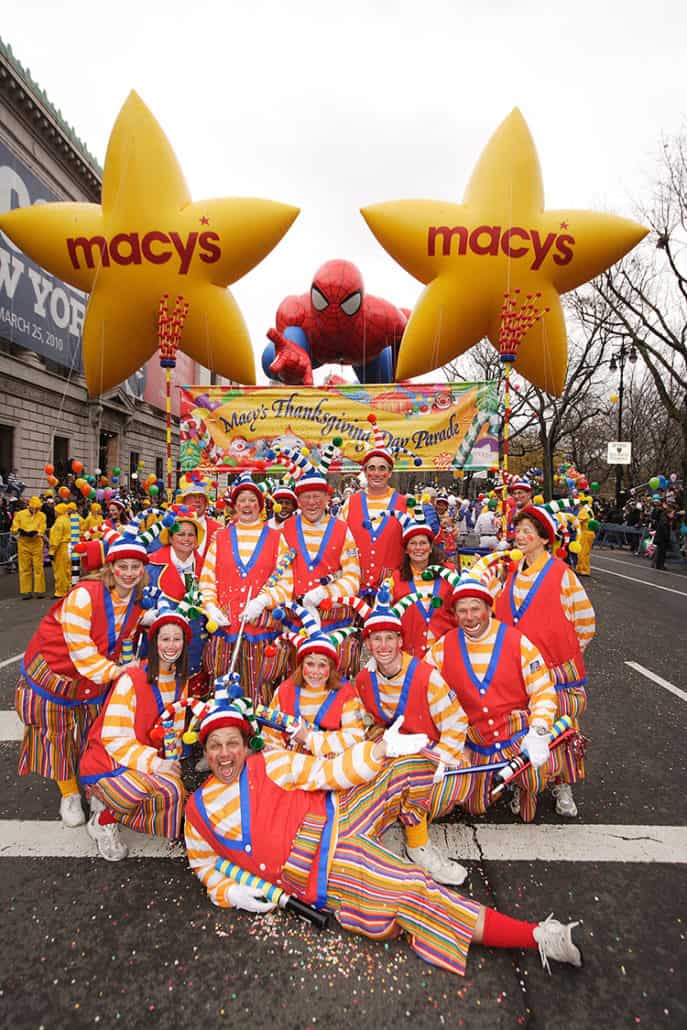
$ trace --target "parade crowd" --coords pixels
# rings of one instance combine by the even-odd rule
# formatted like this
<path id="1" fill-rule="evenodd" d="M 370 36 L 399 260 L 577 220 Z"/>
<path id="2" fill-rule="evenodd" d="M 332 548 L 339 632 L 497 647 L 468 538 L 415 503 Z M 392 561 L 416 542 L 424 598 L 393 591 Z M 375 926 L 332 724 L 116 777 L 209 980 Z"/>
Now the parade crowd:
<path id="1" fill-rule="evenodd" d="M 578 576 L 587 573 L 594 512 L 587 503 L 543 503 L 526 479 L 507 478 L 500 502 L 464 503 L 429 489 L 407 497 L 392 486 L 395 455 L 375 436 L 363 463 L 364 485 L 335 496 L 327 480 L 333 447 L 314 458 L 285 448 L 274 459 L 285 473 L 279 482 L 240 473 L 231 484 L 220 519 L 211 513 L 211 485 L 199 472 L 183 476 L 174 504 L 134 515 L 120 495 L 110 496 L 105 514 L 94 504 L 74 546 L 71 505 L 57 504 L 49 539 L 55 562 L 55 603 L 39 624 L 23 657 L 15 707 L 24 727 L 18 770 L 56 781 L 61 821 L 69 829 L 84 825 L 103 859 L 120 862 L 129 854 L 119 827 L 185 841 L 189 863 L 214 905 L 262 913 L 274 907 L 265 890 L 270 884 L 316 908 L 333 912 L 341 927 L 380 940 L 404 933 L 422 959 L 463 975 L 470 944 L 539 950 L 543 962 L 583 963 L 572 922 L 514 920 L 456 892 L 469 872 L 430 837 L 430 823 L 455 811 L 481 816 L 501 796 L 525 823 L 552 803 L 560 817 L 577 817 L 574 785 L 585 776 L 584 742 L 578 727 L 587 705 L 585 653 L 595 634 L 595 613 Z M 39 497 L 14 516 L 30 544 L 47 533 Z M 45 593 L 45 584 L 27 558 L 20 570 L 22 596 Z M 210 774 L 189 798 L 182 779 L 182 760 Z M 402 857 L 385 847 L 382 834 L 398 820 L 406 838 Z M 479 543 L 466 555 L 458 544 L 470 531 Z"/>

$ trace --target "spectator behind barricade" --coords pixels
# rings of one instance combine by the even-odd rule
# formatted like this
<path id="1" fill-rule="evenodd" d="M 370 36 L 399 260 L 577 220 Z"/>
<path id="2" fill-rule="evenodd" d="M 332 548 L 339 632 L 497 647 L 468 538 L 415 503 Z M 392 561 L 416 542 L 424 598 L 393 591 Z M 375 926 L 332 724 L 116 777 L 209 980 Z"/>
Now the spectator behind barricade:
<path id="1" fill-rule="evenodd" d="M 46 519 L 46 525 L 48 530 L 53 526 L 56 518 L 55 505 L 55 498 L 52 490 L 46 490 L 41 496 L 43 503 L 41 509 Z"/>
<path id="2" fill-rule="evenodd" d="M 629 527 L 639 530 L 643 523 L 642 512 L 642 504 L 639 502 L 632 502 L 625 508 L 625 524 Z M 640 538 L 639 534 L 632 533 L 627 535 L 627 540 L 633 553 L 637 553 L 639 545 Z"/>
<path id="3" fill-rule="evenodd" d="M 0 501 L 0 566 L 8 562 L 10 550 L 10 533 L 12 517 L 7 500 L 4 496 Z"/>

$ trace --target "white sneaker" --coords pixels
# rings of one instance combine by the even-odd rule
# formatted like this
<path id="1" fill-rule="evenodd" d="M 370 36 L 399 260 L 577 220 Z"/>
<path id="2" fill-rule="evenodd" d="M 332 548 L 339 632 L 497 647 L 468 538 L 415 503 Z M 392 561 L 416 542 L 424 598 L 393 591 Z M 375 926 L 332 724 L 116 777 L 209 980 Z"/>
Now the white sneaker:
<path id="1" fill-rule="evenodd" d="M 468 876 L 468 871 L 459 863 L 442 854 L 431 841 L 425 845 L 414 848 L 406 847 L 406 853 L 410 861 L 420 866 L 438 883 L 453 885 L 461 885 Z"/>
<path id="2" fill-rule="evenodd" d="M 566 817 L 573 818 L 578 815 L 578 810 L 573 797 L 570 784 L 562 783 L 553 787 L 552 794 L 556 799 L 555 810 L 556 814 Z"/>
<path id="3" fill-rule="evenodd" d="M 521 802 L 520 789 L 517 785 L 513 787 L 512 796 L 509 805 L 510 811 L 515 815 L 519 815 L 521 811 Z"/>
<path id="4" fill-rule="evenodd" d="M 84 824 L 86 821 L 85 815 L 82 807 L 80 794 L 77 793 L 61 797 L 60 808 L 60 816 L 64 825 L 69 828 L 74 828 Z"/>
<path id="5" fill-rule="evenodd" d="M 90 817 L 88 822 L 87 831 L 90 837 L 96 842 L 99 854 L 107 861 L 116 862 L 124 859 L 129 855 L 128 847 L 121 839 L 118 825 L 114 822 L 103 826 L 99 822 L 99 814 Z"/>
<path id="6" fill-rule="evenodd" d="M 195 772 L 209 772 L 210 768 L 207 758 L 203 755 L 195 765 Z"/>
<path id="7" fill-rule="evenodd" d="M 550 973 L 549 959 L 563 963 L 567 963 L 579 968 L 583 966 L 583 958 L 582 953 L 572 939 L 572 930 L 579 926 L 579 922 L 572 922 L 566 925 L 553 918 L 553 914 L 550 914 L 547 919 L 537 925 L 533 931 L 533 936 L 538 945 L 542 966 Z"/>

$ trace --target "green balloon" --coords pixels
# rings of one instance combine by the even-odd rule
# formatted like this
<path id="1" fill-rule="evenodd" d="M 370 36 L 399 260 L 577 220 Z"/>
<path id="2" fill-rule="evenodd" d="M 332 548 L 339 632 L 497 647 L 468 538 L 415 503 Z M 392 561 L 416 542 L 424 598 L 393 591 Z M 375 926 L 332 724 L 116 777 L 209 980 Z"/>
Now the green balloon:
<path id="1" fill-rule="evenodd" d="M 594 481 L 593 483 L 592 481 L 589 488 L 591 492 L 595 494 L 598 493 L 600 487 L 598 482 Z"/>
<path id="2" fill-rule="evenodd" d="M 149 494 L 150 492 L 151 496 L 155 496 L 159 494 L 159 489 L 157 485 L 151 485 L 149 489 Z"/>
<path id="3" fill-rule="evenodd" d="M 113 476 L 119 476 L 120 474 L 120 470 L 118 467 L 114 467 L 116 468 L 113 468 L 112 473 Z"/>
<path id="4" fill-rule="evenodd" d="M 649 485 L 651 489 L 655 491 L 659 489 L 660 483 L 659 477 L 655 476 L 649 480 Z"/>

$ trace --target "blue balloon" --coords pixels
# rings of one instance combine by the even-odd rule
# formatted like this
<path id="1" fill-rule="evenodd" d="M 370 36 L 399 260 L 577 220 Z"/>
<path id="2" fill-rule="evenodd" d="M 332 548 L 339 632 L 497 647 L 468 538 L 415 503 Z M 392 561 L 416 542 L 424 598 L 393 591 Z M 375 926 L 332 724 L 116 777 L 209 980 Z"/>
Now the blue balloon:
<path id="1" fill-rule="evenodd" d="M 668 487 L 669 483 L 668 479 L 664 475 L 659 475 L 659 485 L 660 489 L 664 490 Z"/>

